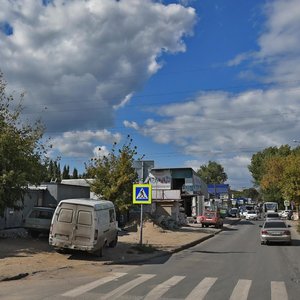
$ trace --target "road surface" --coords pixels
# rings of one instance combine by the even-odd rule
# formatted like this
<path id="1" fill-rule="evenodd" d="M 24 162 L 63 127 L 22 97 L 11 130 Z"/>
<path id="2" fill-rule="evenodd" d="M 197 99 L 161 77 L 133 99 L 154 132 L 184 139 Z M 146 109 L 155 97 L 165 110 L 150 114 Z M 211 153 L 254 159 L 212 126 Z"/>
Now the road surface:
<path id="1" fill-rule="evenodd" d="M 106 266 L 96 274 L 92 276 L 68 273 L 68 278 L 44 278 L 42 274 L 36 278 L 26 279 L 13 282 L 0 282 L 0 299 L 23 299 L 111 299 L 198 299 L 215 300 L 222 299 L 239 300 L 248 299 L 253 300 L 264 299 L 278 300 L 299 299 L 300 291 L 300 241 L 297 235 L 293 235 L 293 246 L 279 245 L 261 245 L 259 239 L 259 225 L 263 221 L 242 221 L 226 229 L 214 237 L 198 245 L 178 253 L 168 258 L 162 257 L 141 265 L 123 266 Z"/>

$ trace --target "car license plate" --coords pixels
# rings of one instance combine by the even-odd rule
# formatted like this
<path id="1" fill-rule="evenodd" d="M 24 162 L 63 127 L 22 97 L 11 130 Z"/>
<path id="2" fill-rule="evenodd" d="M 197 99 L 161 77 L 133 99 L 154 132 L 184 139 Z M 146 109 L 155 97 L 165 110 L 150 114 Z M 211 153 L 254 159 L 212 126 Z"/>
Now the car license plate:
<path id="1" fill-rule="evenodd" d="M 277 236 L 282 235 L 282 232 L 273 232 L 275 231 L 269 233 L 272 235 Z"/>

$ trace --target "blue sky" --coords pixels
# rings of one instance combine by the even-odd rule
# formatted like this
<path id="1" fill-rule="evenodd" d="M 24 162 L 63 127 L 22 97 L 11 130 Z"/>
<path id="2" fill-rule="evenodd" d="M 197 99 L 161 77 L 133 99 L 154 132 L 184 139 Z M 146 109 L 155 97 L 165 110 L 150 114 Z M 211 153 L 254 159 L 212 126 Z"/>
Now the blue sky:
<path id="1" fill-rule="evenodd" d="M 51 137 L 53 148 L 52 156 L 62 156 L 61 163 L 84 171 L 84 163 L 92 157 L 105 155 L 114 141 L 123 143 L 129 133 L 141 156 L 145 153 L 145 159 L 154 160 L 156 167 L 192 167 L 196 169 L 212 160 L 222 164 L 228 176 L 228 182 L 232 188 L 252 187 L 251 178 L 247 168 L 253 154 L 267 147 L 288 144 L 295 147 L 294 139 L 300 139 L 299 108 L 300 38 L 300 4 L 298 0 L 255 1 L 225 0 L 158 1 L 142 0 L 96 0 L 54 1 L 18 0 L 12 1 L 0 0 L 0 68 L 9 84 L 11 91 L 25 91 L 24 114 L 30 121 L 41 117 L 47 128 L 45 137 Z"/>

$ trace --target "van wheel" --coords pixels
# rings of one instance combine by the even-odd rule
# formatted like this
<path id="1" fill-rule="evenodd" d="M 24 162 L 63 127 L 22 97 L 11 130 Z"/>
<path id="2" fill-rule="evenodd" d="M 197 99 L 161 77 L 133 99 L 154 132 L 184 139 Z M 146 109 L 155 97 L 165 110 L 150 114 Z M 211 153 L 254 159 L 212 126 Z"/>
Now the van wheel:
<path id="1" fill-rule="evenodd" d="M 103 245 L 99 250 L 94 252 L 95 255 L 100 258 L 103 257 Z"/>
<path id="2" fill-rule="evenodd" d="M 116 247 L 118 240 L 118 236 L 116 236 L 114 240 L 107 245 L 111 248 L 112 248 Z"/>
<path id="3" fill-rule="evenodd" d="M 38 238 L 39 234 L 39 232 L 38 231 L 30 230 L 29 229 L 28 234 L 33 238 Z"/>

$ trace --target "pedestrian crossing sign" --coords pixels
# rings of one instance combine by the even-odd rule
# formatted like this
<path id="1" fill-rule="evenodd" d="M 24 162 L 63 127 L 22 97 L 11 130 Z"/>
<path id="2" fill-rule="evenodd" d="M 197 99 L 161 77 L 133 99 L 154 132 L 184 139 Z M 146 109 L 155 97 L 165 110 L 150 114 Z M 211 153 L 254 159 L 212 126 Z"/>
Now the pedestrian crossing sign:
<path id="1" fill-rule="evenodd" d="M 133 204 L 151 204 L 152 200 L 152 188 L 151 184 L 134 184 L 133 187 Z"/>

